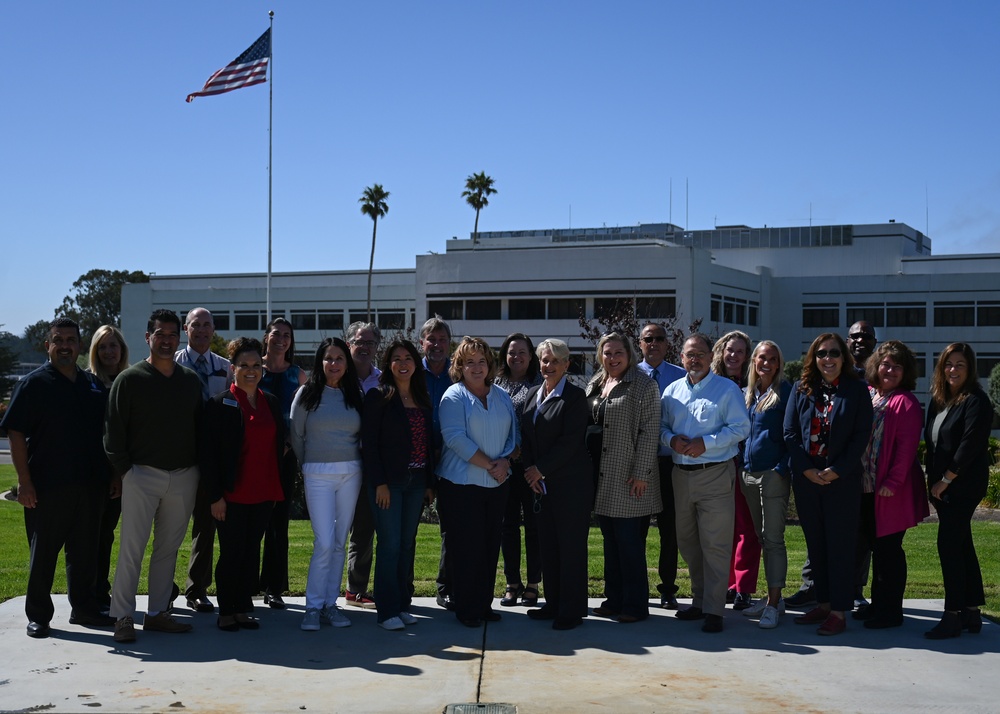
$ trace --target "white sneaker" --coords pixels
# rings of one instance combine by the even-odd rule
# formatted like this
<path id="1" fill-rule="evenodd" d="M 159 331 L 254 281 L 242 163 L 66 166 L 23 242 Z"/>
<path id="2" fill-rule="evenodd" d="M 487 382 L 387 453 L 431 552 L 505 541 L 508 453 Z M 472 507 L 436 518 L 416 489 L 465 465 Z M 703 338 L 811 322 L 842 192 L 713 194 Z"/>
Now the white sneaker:
<path id="1" fill-rule="evenodd" d="M 306 612 L 300 625 L 300 629 L 304 631 L 316 631 L 320 630 L 320 610 L 315 608 L 309 608 Z"/>
<path id="2" fill-rule="evenodd" d="M 336 605 L 324 607 L 320 612 L 320 621 L 327 623 L 335 627 L 341 628 L 351 626 L 352 622 Z"/>
<path id="3" fill-rule="evenodd" d="M 399 618 L 403 624 L 408 626 L 417 624 L 418 620 L 415 616 L 408 612 L 403 612 L 399 613 Z"/>
<path id="4" fill-rule="evenodd" d="M 400 617 L 391 617 L 384 621 L 377 624 L 383 629 L 391 631 L 396 631 L 405 629 L 404 623 Z"/>
<path id="5" fill-rule="evenodd" d="M 779 612 L 777 607 L 766 605 L 760 617 L 759 623 L 759 627 L 763 629 L 772 629 L 778 626 Z"/>
<path id="6" fill-rule="evenodd" d="M 743 616 L 753 618 L 757 618 L 761 617 L 768 603 L 768 597 L 763 597 L 754 603 L 751 607 L 742 611 Z M 785 603 L 784 598 L 780 598 L 777 607 L 778 612 L 781 614 L 785 614 Z"/>

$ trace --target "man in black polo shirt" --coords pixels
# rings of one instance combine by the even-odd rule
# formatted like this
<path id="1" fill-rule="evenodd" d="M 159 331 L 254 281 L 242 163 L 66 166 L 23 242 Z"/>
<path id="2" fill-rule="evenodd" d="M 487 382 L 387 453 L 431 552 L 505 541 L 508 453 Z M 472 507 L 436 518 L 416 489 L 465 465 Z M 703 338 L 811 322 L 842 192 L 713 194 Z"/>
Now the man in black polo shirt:
<path id="1" fill-rule="evenodd" d="M 118 481 L 111 488 L 110 470 L 102 447 L 102 428 L 107 392 L 99 380 L 76 365 L 80 350 L 80 327 L 70 319 L 60 318 L 51 323 L 45 345 L 50 360 L 18 383 L 0 426 L 8 430 L 12 460 L 18 477 L 18 500 L 24 508 L 25 527 L 30 549 L 29 571 L 25 611 L 28 618 L 27 635 L 36 638 L 48 637 L 54 608 L 50 593 L 60 550 L 64 549 L 72 623 L 93 626 L 113 626 L 114 619 L 100 614 L 94 590 L 97 560 L 98 528 L 101 508 L 110 487 L 114 496 L 120 494 Z"/>

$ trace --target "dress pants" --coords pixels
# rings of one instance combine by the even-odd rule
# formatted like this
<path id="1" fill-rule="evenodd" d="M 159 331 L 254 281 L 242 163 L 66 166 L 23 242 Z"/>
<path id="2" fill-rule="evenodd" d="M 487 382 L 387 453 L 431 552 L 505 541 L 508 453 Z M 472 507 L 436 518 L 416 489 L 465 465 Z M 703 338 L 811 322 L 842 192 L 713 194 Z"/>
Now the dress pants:
<path id="1" fill-rule="evenodd" d="M 219 556 L 215 572 L 219 613 L 223 616 L 252 612 L 254 608 L 252 598 L 257 590 L 261 542 L 274 502 L 268 501 L 254 504 L 227 503 L 225 520 L 215 522 L 219 540 Z"/>
<path id="2" fill-rule="evenodd" d="M 388 485 L 390 494 L 389 507 L 384 509 L 375 504 L 375 487 L 370 484 L 365 488 L 377 535 L 375 569 L 375 599 L 379 623 L 410 609 L 412 594 L 410 585 L 415 553 L 415 538 L 423 505 L 423 500 L 426 487 L 426 477 L 423 470 L 414 470 L 398 481 Z"/>
<path id="3" fill-rule="evenodd" d="M 657 516 L 657 526 L 659 533 L 658 573 L 660 580 L 658 591 L 664 595 L 676 594 L 678 587 L 676 583 L 678 564 L 678 553 L 675 504 L 672 483 L 673 462 L 671 456 L 658 456 L 658 468 L 663 509 Z"/>
<path id="4" fill-rule="evenodd" d="M 757 589 L 762 548 L 749 506 L 741 488 L 734 489 L 735 500 L 734 511 L 734 527 L 729 582 L 729 587 L 739 592 L 755 593 Z"/>
<path id="5" fill-rule="evenodd" d="M 703 469 L 688 471 L 675 464 L 672 476 L 677 522 L 678 549 L 688 565 L 692 584 L 693 606 L 701 608 L 707 614 L 724 616 L 733 538 L 735 465 L 731 459 Z"/>
<path id="6" fill-rule="evenodd" d="M 512 464 L 511 483 L 503 521 L 501 546 L 504 564 L 504 572 L 507 584 L 522 584 L 520 567 L 521 559 L 521 537 L 522 513 L 523 518 L 526 570 L 526 583 L 538 583 L 542 579 L 542 558 L 540 550 L 536 515 L 533 509 L 534 495 L 524 478 L 524 469 L 521 463 Z"/>
<path id="7" fill-rule="evenodd" d="M 299 469 L 298 462 L 293 451 L 288 448 L 281 461 L 281 483 L 285 500 L 275 502 L 264 535 L 263 551 L 260 578 L 258 587 L 259 591 L 279 595 L 288 590 L 288 533 L 290 504 L 293 498 Z"/>
<path id="8" fill-rule="evenodd" d="M 872 571 L 871 602 L 876 612 L 880 615 L 893 618 L 902 617 L 903 601 L 907 576 L 907 560 L 902 545 L 906 530 L 902 530 L 876 539 L 872 551 Z"/>
<path id="9" fill-rule="evenodd" d="M 207 489 L 199 484 L 192 513 L 191 550 L 185 592 L 187 598 L 205 597 L 212 581 L 216 522 L 211 513 L 211 502 Z"/>
<path id="10" fill-rule="evenodd" d="M 26 533 L 30 551 L 29 568 L 25 612 L 29 622 L 49 623 L 54 613 L 54 606 L 50 595 L 60 551 L 65 548 L 65 562 L 69 599 L 74 613 L 96 614 L 99 607 L 94 595 L 97 556 L 98 524 L 102 501 L 106 496 L 106 487 L 102 485 L 81 484 L 50 489 L 39 493 L 36 508 L 23 508 Z"/>
<path id="11" fill-rule="evenodd" d="M 791 485 L 789 476 L 782 476 L 778 471 L 770 470 L 761 472 L 744 472 L 740 480 L 740 486 L 746 501 L 757 537 L 762 544 L 765 577 L 768 588 L 785 588 L 788 565 L 787 553 L 784 535 Z"/>
<path id="12" fill-rule="evenodd" d="M 306 475 L 304 480 L 306 496 L 314 535 L 313 550 L 308 572 L 306 590 L 306 609 L 321 609 L 325 606 L 334 606 L 340 594 L 346 554 L 346 543 L 362 483 L 361 468 L 349 474 Z"/>
<path id="13" fill-rule="evenodd" d="M 439 480 L 438 495 L 445 535 L 445 544 L 450 558 L 453 576 L 451 591 L 456 614 L 461 619 L 478 619 L 491 609 L 494 591 L 501 538 L 502 521 L 510 483 L 509 479 L 499 486 L 490 488 L 476 485 L 457 485 L 443 478 Z"/>
<path id="14" fill-rule="evenodd" d="M 375 532 L 375 527 L 372 508 L 366 488 L 362 488 L 359 495 L 349 536 L 347 562 L 348 590 L 356 594 L 365 594 L 368 590 L 371 573 Z"/>
<path id="15" fill-rule="evenodd" d="M 645 548 L 645 536 L 648 531 L 649 516 L 621 518 L 597 515 L 603 538 L 605 593 L 606 599 L 601 605 L 610 611 L 642 619 L 648 617 L 649 584 Z"/>
<path id="16" fill-rule="evenodd" d="M 986 604 L 982 574 L 971 530 L 971 519 L 978 502 L 956 500 L 947 502 L 931 499 L 939 517 L 937 544 L 945 591 L 945 611 L 959 611 L 966 607 L 973 608 Z"/>
<path id="17" fill-rule="evenodd" d="M 117 619 L 134 615 L 136 596 L 144 552 L 152 530 L 153 546 L 148 575 L 148 613 L 158 614 L 169 607 L 178 550 L 183 542 L 194 505 L 200 470 L 195 466 L 169 471 L 150 466 L 134 465 L 122 478 L 122 509 L 119 553 L 112 593 L 111 615 Z"/>
<path id="18" fill-rule="evenodd" d="M 822 486 L 813 483 L 797 472 L 792 480 L 798 514 L 805 537 L 815 585 L 817 602 L 830 604 L 831 609 L 841 611 L 853 611 L 856 584 L 855 554 L 861 508 L 862 487 L 859 475 L 841 477 L 830 483 Z"/>
<path id="19" fill-rule="evenodd" d="M 556 617 L 567 619 L 582 618 L 588 616 L 588 544 L 591 504 L 593 500 L 592 481 L 589 476 L 578 485 L 568 481 L 548 486 L 548 493 L 539 497 L 539 510 L 536 518 L 540 542 L 545 601 L 545 607 L 553 610 Z"/>
<path id="20" fill-rule="evenodd" d="M 121 514 L 121 496 L 113 498 L 107 496 L 104 500 L 104 506 L 101 512 L 98 537 L 97 567 L 95 585 L 95 594 L 100 607 L 109 607 L 111 600 L 111 554 L 117 528 Z"/>

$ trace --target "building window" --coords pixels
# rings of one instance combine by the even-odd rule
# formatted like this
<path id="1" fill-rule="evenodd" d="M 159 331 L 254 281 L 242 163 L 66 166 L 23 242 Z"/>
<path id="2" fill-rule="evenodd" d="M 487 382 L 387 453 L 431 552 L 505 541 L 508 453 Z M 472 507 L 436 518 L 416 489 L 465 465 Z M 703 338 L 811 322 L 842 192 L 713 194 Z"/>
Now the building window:
<path id="1" fill-rule="evenodd" d="M 711 297 L 710 320 L 711 322 L 716 323 L 721 321 L 722 309 L 722 296 L 713 294 Z"/>
<path id="2" fill-rule="evenodd" d="M 462 300 L 435 300 L 428 303 L 428 319 L 438 315 L 444 320 L 462 320 L 464 315 Z"/>
<path id="3" fill-rule="evenodd" d="M 290 316 L 293 329 L 298 330 L 315 330 L 317 322 L 315 311 L 298 311 L 292 310 Z"/>
<path id="4" fill-rule="evenodd" d="M 672 296 L 665 297 L 643 297 L 637 298 L 636 305 L 636 313 L 638 318 L 651 320 L 656 319 L 669 318 L 674 316 L 676 312 L 676 298 Z"/>
<path id="5" fill-rule="evenodd" d="M 917 377 L 918 379 L 926 377 L 926 353 L 919 352 L 921 353 L 914 353 L 916 363 Z"/>
<path id="6" fill-rule="evenodd" d="M 889 303 L 886 309 L 886 325 L 889 327 L 922 327 L 926 326 L 926 304 L 903 304 Z"/>
<path id="7" fill-rule="evenodd" d="M 575 320 L 585 313 L 585 298 L 554 298 L 548 300 L 548 319 L 570 319 Z"/>
<path id="8" fill-rule="evenodd" d="M 501 300 L 498 299 L 494 300 L 470 300 L 466 301 L 466 319 L 471 320 L 497 320 L 501 319 Z"/>
<path id="9" fill-rule="evenodd" d="M 228 331 L 230 328 L 230 315 L 228 311 L 220 313 L 213 313 L 213 320 L 216 331 Z"/>
<path id="10" fill-rule="evenodd" d="M 847 308 L 847 321 L 849 325 L 862 321 L 866 321 L 874 327 L 885 327 L 885 309 L 884 305 L 855 304 L 848 303 Z"/>
<path id="11" fill-rule="evenodd" d="M 802 314 L 802 328 L 839 328 L 839 306 L 836 304 L 804 304 Z"/>
<path id="12" fill-rule="evenodd" d="M 526 320 L 545 319 L 545 299 L 540 298 L 536 299 L 511 299 L 509 302 L 509 319 L 514 320 Z"/>
<path id="13" fill-rule="evenodd" d="M 974 305 L 968 303 L 954 302 L 936 302 L 934 305 L 934 326 L 973 326 L 975 323 L 975 309 Z"/>
<path id="14" fill-rule="evenodd" d="M 344 329 L 344 319 L 343 312 L 339 311 L 335 312 L 329 311 L 320 311 L 318 314 L 318 329 L 325 331 L 340 331 Z"/>
<path id="15" fill-rule="evenodd" d="M 376 323 L 381 330 L 402 330 L 405 328 L 406 316 L 406 312 L 383 312 L 381 311 L 377 313 Z"/>
<path id="16" fill-rule="evenodd" d="M 350 324 L 357 322 L 370 322 L 369 317 L 367 310 L 351 310 L 348 315 Z"/>
<path id="17" fill-rule="evenodd" d="M 748 307 L 748 324 L 751 326 L 759 326 L 759 303 L 751 301 Z"/>
<path id="18" fill-rule="evenodd" d="M 611 316 L 615 315 L 622 309 L 628 305 L 628 300 L 616 297 L 612 298 L 594 298 L 594 317 L 598 318 L 602 316 Z"/>
<path id="19" fill-rule="evenodd" d="M 980 326 L 1000 326 L 1000 302 L 979 302 L 977 310 L 977 324 Z"/>
<path id="20" fill-rule="evenodd" d="M 250 331 L 254 332 L 264 329 L 261 323 L 262 313 L 258 311 L 235 311 L 235 330 L 240 331 Z"/>
<path id="21" fill-rule="evenodd" d="M 980 353 L 976 355 L 977 372 L 980 379 L 984 380 L 988 380 L 993 369 L 998 364 L 1000 364 L 1000 353 Z"/>

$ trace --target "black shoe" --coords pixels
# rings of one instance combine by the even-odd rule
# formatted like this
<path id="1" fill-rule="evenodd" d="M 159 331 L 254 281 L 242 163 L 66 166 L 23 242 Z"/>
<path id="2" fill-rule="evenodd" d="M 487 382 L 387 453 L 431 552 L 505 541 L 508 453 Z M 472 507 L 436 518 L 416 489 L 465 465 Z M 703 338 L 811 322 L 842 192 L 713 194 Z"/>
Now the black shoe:
<path id="1" fill-rule="evenodd" d="M 259 621 L 251 616 L 244 613 L 238 613 L 234 616 L 239 629 L 257 630 L 261 627 Z"/>
<path id="2" fill-rule="evenodd" d="M 97 613 L 78 613 L 72 612 L 69 619 L 70 624 L 94 627 L 111 627 L 115 625 L 116 619 L 108 615 L 104 615 Z"/>
<path id="3" fill-rule="evenodd" d="M 745 610 L 752 606 L 753 602 L 753 593 L 743 592 L 737 592 L 733 604 L 733 610 L 738 611 Z"/>
<path id="4" fill-rule="evenodd" d="M 552 624 L 552 629 L 561 631 L 570 630 L 575 628 L 582 624 L 582 618 L 567 618 L 557 617 Z"/>
<path id="5" fill-rule="evenodd" d="M 676 596 L 673 594 L 661 594 L 660 601 L 660 606 L 665 609 L 673 610 L 677 610 L 679 606 Z"/>
<path id="6" fill-rule="evenodd" d="M 675 615 L 676 619 L 684 621 L 693 621 L 705 618 L 706 616 L 702 609 L 703 608 L 692 606 L 685 609 L 680 610 L 679 609 Z"/>
<path id="7" fill-rule="evenodd" d="M 877 614 L 864 621 L 864 627 L 868 629 L 884 629 L 903 626 L 904 620 L 901 614 L 895 616 L 881 615 Z"/>
<path id="8" fill-rule="evenodd" d="M 737 593 L 736 589 L 732 588 L 728 588 L 726 595 L 726 604 L 733 604 L 735 601 Z"/>
<path id="9" fill-rule="evenodd" d="M 620 613 L 604 605 L 600 606 L 592 609 L 593 614 L 602 617 L 611 618 L 613 619 L 618 617 Z"/>
<path id="10" fill-rule="evenodd" d="M 197 596 L 192 596 L 187 598 L 187 606 L 194 611 L 202 613 L 209 613 L 214 612 L 215 608 L 214 604 L 209 599 L 206 595 L 201 595 Z"/>
<path id="11" fill-rule="evenodd" d="M 925 633 L 926 638 L 934 640 L 939 640 L 960 637 L 962 630 L 962 623 L 958 613 L 945 611 L 940 622 L 933 628 Z"/>
<path id="12" fill-rule="evenodd" d="M 961 612 L 960 616 L 962 629 L 966 630 L 971 634 L 978 634 L 982 628 L 982 620 L 979 608 L 964 608 Z"/>
<path id="13" fill-rule="evenodd" d="M 786 606 L 796 608 L 804 608 L 817 603 L 814 586 L 801 589 L 792 596 L 785 598 L 785 602 Z"/>
<path id="14" fill-rule="evenodd" d="M 557 618 L 554 608 L 541 607 L 543 608 L 531 609 L 526 612 L 529 619 L 538 620 L 548 620 L 557 619 Z"/>
<path id="15" fill-rule="evenodd" d="M 852 612 L 852 618 L 856 620 L 863 621 L 874 619 L 878 616 L 878 614 L 873 604 L 869 604 L 860 607 Z"/>
<path id="16" fill-rule="evenodd" d="M 464 618 L 458 617 L 459 622 L 463 625 L 470 628 L 476 628 L 482 626 L 482 620 L 478 618 Z"/>
<path id="17" fill-rule="evenodd" d="M 27 624 L 26 633 L 29 637 L 41 639 L 49 637 L 50 633 L 50 627 L 48 623 L 44 623 L 32 621 Z"/>
<path id="18" fill-rule="evenodd" d="M 455 611 L 455 605 L 450 595 L 438 592 L 436 599 L 438 606 L 449 611 Z"/>
<path id="19" fill-rule="evenodd" d="M 240 625 L 236 620 L 234 616 L 219 616 L 217 619 L 217 627 L 221 630 L 229 632 L 236 632 L 240 630 Z"/>
<path id="20" fill-rule="evenodd" d="M 273 594 L 269 592 L 265 592 L 263 601 L 263 603 L 273 609 L 285 609 L 286 606 L 280 594 Z"/>
<path id="21" fill-rule="evenodd" d="M 705 617 L 705 621 L 701 628 L 703 632 L 710 633 L 719 633 L 723 631 L 723 626 L 724 618 L 718 615 L 708 614 Z"/>
<path id="22" fill-rule="evenodd" d="M 502 618 L 501 614 L 496 612 L 492 610 L 487 610 L 483 615 L 481 619 L 486 622 L 499 622 Z"/>
<path id="23" fill-rule="evenodd" d="M 524 592 L 524 586 L 520 583 L 516 584 L 507 584 L 504 596 L 500 599 L 500 606 L 507 607 L 516 606 L 520 597 Z"/>

